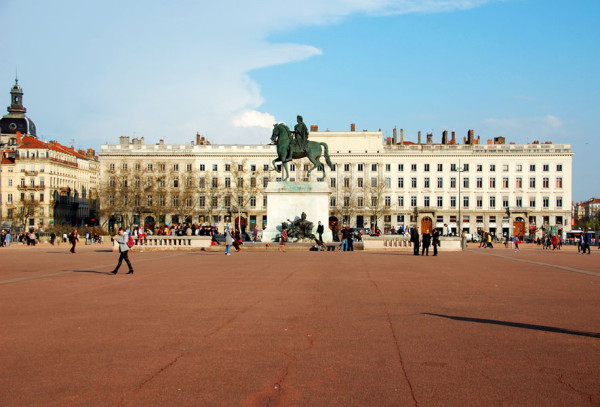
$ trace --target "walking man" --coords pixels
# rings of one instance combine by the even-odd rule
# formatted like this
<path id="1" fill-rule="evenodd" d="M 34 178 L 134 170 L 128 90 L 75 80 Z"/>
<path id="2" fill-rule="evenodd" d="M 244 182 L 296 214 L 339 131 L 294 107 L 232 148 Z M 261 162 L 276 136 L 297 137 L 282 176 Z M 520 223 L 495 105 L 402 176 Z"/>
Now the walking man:
<path id="1" fill-rule="evenodd" d="M 118 232 L 120 237 L 117 241 L 119 245 L 119 250 L 120 254 L 118 262 L 116 267 L 111 273 L 116 275 L 121 265 L 123 260 L 127 263 L 129 270 L 127 274 L 133 274 L 134 271 L 130 262 L 128 258 L 128 254 L 129 246 L 128 247 L 129 236 L 122 227 Z"/>
<path id="2" fill-rule="evenodd" d="M 75 251 L 76 245 L 79 240 L 78 238 L 78 234 L 77 229 L 73 229 L 73 230 L 69 236 L 69 239 L 72 246 L 70 250 L 71 253 L 75 253 Z"/>
<path id="3" fill-rule="evenodd" d="M 317 233 L 319 237 L 319 244 L 322 245 L 323 243 L 323 236 L 322 236 L 324 232 L 324 228 L 320 220 L 319 222 L 318 220 Z"/>

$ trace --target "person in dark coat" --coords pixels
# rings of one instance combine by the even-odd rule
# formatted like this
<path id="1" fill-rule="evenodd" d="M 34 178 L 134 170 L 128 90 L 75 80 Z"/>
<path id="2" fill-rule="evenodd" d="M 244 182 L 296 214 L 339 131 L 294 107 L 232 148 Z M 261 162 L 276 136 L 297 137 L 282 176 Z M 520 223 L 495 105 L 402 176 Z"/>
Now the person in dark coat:
<path id="1" fill-rule="evenodd" d="M 428 257 L 428 254 L 429 248 L 431 244 L 431 235 L 428 229 L 423 233 L 422 238 L 422 251 L 421 255 L 423 256 L 425 253 Z"/>
<path id="2" fill-rule="evenodd" d="M 242 243 L 242 239 L 241 237 L 240 230 L 237 228 L 236 227 L 234 234 L 233 239 L 234 237 L 233 245 L 237 252 L 240 252 L 241 250 L 240 244 Z"/>
<path id="3" fill-rule="evenodd" d="M 438 255 L 438 251 L 437 248 L 440 244 L 440 234 L 439 230 L 435 229 L 434 230 L 432 235 L 432 239 L 433 251 L 434 252 L 433 256 L 437 256 Z"/>
<path id="4" fill-rule="evenodd" d="M 71 253 L 75 253 L 75 250 L 77 242 L 79 241 L 78 236 L 77 229 L 73 229 L 73 230 L 69 236 L 69 240 L 72 246 L 70 250 Z"/>
<path id="5" fill-rule="evenodd" d="M 318 223 L 317 231 L 317 235 L 318 233 L 320 245 L 324 244 L 323 243 L 323 239 L 324 227 L 321 222 L 320 220 Z"/>
<path id="6" fill-rule="evenodd" d="M 419 254 L 419 241 L 420 237 L 419 236 L 418 227 L 416 226 L 412 229 L 411 233 L 411 237 L 410 240 L 413 244 L 414 251 L 414 255 L 418 256 Z"/>

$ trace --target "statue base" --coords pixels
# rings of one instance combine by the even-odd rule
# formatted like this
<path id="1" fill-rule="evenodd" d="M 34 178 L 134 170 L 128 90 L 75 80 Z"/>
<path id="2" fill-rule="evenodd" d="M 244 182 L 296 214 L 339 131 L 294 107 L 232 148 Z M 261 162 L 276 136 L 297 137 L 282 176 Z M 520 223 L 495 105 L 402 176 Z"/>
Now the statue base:
<path id="1" fill-rule="evenodd" d="M 265 191 L 267 198 L 267 226 L 262 235 L 262 242 L 275 242 L 281 231 L 282 222 L 290 222 L 300 218 L 302 212 L 306 213 L 306 219 L 314 223 L 312 232 L 318 239 L 317 228 L 319 220 L 324 227 L 323 242 L 332 242 L 332 233 L 329 227 L 329 204 L 330 188 L 326 182 L 297 182 L 281 181 L 279 182 L 269 182 Z"/>

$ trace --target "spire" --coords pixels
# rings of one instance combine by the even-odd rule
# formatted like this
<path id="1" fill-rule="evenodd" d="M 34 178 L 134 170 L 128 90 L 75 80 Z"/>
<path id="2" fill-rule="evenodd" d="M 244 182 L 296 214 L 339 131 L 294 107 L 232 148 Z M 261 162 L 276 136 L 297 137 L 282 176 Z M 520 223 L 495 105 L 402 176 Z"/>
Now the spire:
<path id="1" fill-rule="evenodd" d="M 11 105 L 7 109 L 9 113 L 14 114 L 22 114 L 26 113 L 26 109 L 23 105 L 22 99 L 23 95 L 23 90 L 18 84 L 18 75 L 15 79 L 15 84 L 11 90 Z"/>

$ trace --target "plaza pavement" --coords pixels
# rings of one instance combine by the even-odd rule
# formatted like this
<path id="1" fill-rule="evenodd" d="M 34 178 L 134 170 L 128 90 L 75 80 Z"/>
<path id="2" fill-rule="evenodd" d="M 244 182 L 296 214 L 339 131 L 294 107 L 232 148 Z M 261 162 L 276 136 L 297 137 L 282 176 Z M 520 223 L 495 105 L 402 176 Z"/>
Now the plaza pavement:
<path id="1" fill-rule="evenodd" d="M 66 245 L 0 248 L 0 406 L 600 406 L 600 250 L 594 247 L 591 255 L 579 255 L 572 246 L 553 253 L 525 245 L 519 254 L 502 246 L 484 250 L 471 246 L 464 252 L 443 252 L 437 257 L 417 257 L 408 252 L 274 252 L 244 251 L 227 256 L 219 252 L 137 252 L 130 255 L 136 274 L 107 275 L 118 259 L 109 246 L 80 246 L 74 255 Z"/>

